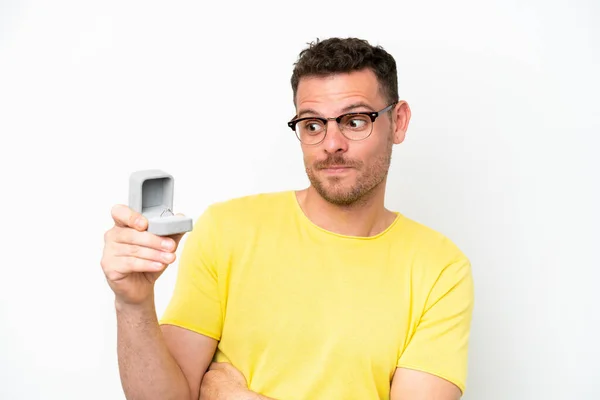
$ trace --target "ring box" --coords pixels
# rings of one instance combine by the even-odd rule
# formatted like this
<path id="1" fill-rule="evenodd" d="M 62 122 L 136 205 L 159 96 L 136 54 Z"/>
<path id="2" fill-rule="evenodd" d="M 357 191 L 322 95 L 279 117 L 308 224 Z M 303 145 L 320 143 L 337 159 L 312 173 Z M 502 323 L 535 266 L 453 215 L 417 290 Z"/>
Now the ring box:
<path id="1" fill-rule="evenodd" d="M 151 169 L 133 172 L 130 176 L 129 183 L 129 207 L 133 210 L 142 214 L 148 221 L 148 231 L 159 236 L 166 236 L 178 234 L 191 231 L 193 227 L 193 223 L 192 218 L 180 215 L 174 215 L 173 211 L 174 185 L 174 177 L 163 171 L 156 169 Z"/>

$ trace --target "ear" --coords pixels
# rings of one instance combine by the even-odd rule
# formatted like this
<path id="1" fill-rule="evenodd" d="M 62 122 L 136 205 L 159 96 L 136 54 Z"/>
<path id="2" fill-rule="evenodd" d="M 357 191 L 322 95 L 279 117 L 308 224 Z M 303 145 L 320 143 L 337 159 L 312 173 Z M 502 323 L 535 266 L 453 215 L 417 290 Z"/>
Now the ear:
<path id="1" fill-rule="evenodd" d="M 411 111 L 409 106 L 406 101 L 399 101 L 392 111 L 392 123 L 394 144 L 399 144 L 403 142 L 407 131 L 411 116 Z"/>

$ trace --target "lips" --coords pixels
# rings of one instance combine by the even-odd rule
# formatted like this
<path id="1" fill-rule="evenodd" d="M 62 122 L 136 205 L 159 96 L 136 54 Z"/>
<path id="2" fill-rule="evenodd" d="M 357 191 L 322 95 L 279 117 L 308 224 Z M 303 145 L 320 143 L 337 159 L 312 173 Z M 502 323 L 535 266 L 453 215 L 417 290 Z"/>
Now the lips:
<path id="1" fill-rule="evenodd" d="M 341 165 L 330 165 L 332 166 L 327 166 L 320 168 L 323 169 L 333 169 L 331 170 L 346 169 L 350 168 L 352 167 Z"/>
<path id="2" fill-rule="evenodd" d="M 324 173 L 329 174 L 343 174 L 348 171 L 351 167 L 341 166 L 329 166 L 331 167 L 326 167 L 321 169 Z"/>

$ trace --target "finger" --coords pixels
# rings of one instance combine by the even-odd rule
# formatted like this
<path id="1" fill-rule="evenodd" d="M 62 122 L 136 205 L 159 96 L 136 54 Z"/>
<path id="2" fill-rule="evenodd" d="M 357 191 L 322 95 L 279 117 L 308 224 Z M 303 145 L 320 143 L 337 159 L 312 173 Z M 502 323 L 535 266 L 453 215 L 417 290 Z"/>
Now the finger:
<path id="1" fill-rule="evenodd" d="M 112 207 L 111 211 L 111 215 L 116 225 L 120 227 L 126 227 L 133 228 L 140 231 L 143 231 L 147 229 L 147 219 L 141 214 L 122 204 L 119 204 Z"/>
<path id="2" fill-rule="evenodd" d="M 146 260 L 160 262 L 158 263 L 170 264 L 174 262 L 176 258 L 176 254 L 173 252 L 157 250 L 149 247 L 140 246 L 131 244 L 115 243 L 112 254 L 117 257 L 137 257 Z"/>
<path id="3" fill-rule="evenodd" d="M 127 244 L 145 247 L 168 252 L 174 252 L 177 246 L 177 242 L 173 239 L 169 237 L 162 237 L 146 231 L 140 232 L 130 228 L 116 228 L 115 238 L 114 240 L 116 243 Z"/>
<path id="4" fill-rule="evenodd" d="M 156 272 L 164 270 L 168 265 L 159 262 L 147 260 L 141 258 L 133 257 L 119 257 L 115 259 L 113 270 L 118 273 L 122 275 L 126 275 L 137 272 L 139 273 L 144 272 Z"/>

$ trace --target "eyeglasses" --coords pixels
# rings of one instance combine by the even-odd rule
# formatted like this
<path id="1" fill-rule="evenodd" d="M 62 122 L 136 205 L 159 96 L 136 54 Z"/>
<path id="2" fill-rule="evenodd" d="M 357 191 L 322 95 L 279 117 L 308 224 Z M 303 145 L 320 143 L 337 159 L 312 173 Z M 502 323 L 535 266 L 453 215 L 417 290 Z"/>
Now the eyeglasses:
<path id="1" fill-rule="evenodd" d="M 371 135 L 376 118 L 393 108 L 398 103 L 395 102 L 377 112 L 362 112 L 346 113 L 334 118 L 310 117 L 306 117 L 290 120 L 288 125 L 296 134 L 301 143 L 309 145 L 316 145 L 322 142 L 325 138 L 327 131 L 328 121 L 336 121 L 341 132 L 347 139 L 355 141 L 366 139 Z"/>

